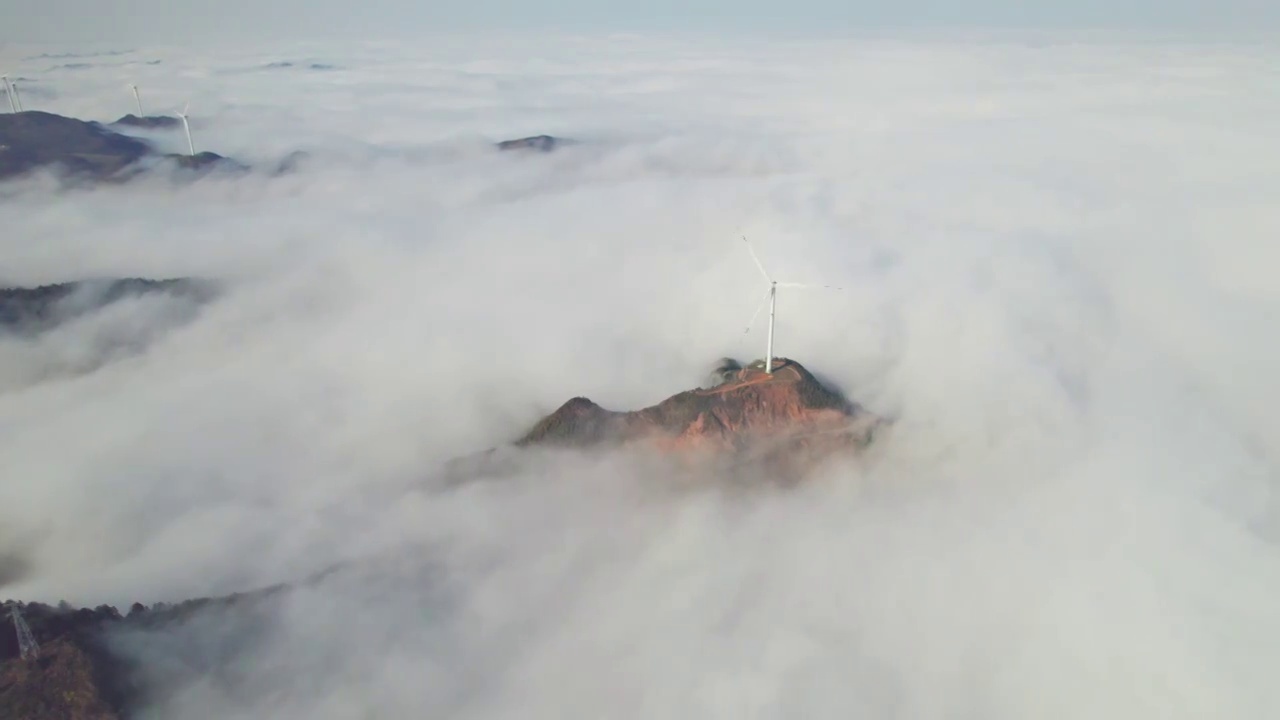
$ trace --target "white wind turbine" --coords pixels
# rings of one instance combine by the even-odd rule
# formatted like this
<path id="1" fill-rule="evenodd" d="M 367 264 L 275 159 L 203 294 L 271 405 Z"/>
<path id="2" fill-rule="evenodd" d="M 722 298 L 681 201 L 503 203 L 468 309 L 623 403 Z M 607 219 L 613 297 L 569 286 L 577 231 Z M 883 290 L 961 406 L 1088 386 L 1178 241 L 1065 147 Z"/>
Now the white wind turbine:
<path id="1" fill-rule="evenodd" d="M 134 96 L 138 111 L 138 117 L 145 117 L 143 111 L 138 88 L 135 83 L 135 85 L 131 85 L 132 92 Z"/>
<path id="2" fill-rule="evenodd" d="M 11 110 L 14 114 L 19 112 L 12 87 L 9 81 L 9 76 L 6 74 L 2 74 L 0 78 L 3 82 L 4 88 L 10 104 Z"/>
<path id="3" fill-rule="evenodd" d="M 749 333 L 752 325 L 767 300 L 769 304 L 769 320 L 765 364 L 765 370 L 767 374 L 772 374 L 773 368 L 773 345 L 776 301 L 777 289 L 781 287 L 802 288 L 823 288 L 841 290 L 840 287 L 825 285 L 815 285 L 789 282 L 780 283 L 772 279 L 755 253 L 749 241 L 743 236 L 744 241 L 755 263 L 769 285 L 768 291 L 753 315 L 744 332 Z"/>
<path id="4" fill-rule="evenodd" d="M 188 143 L 190 156 L 195 156 L 195 152 L 189 125 L 187 113 L 189 108 L 189 102 L 184 107 L 183 111 L 174 114 L 182 120 Z"/>
<path id="5" fill-rule="evenodd" d="M 13 99 L 16 101 L 18 112 L 24 112 L 25 110 L 22 103 L 20 94 L 16 85 L 11 82 L 10 85 L 10 89 L 13 94 Z"/>

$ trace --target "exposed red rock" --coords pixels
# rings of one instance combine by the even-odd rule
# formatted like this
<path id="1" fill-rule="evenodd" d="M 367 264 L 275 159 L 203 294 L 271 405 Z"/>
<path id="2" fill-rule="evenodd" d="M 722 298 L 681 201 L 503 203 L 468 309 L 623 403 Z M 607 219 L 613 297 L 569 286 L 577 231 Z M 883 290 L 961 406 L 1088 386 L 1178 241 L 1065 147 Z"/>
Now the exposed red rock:
<path id="1" fill-rule="evenodd" d="M 515 443 L 519 448 L 538 445 L 580 448 L 600 446 L 646 446 L 683 459 L 729 458 L 734 461 L 748 460 L 762 469 L 794 477 L 836 453 L 854 453 L 864 447 L 882 421 L 822 384 L 798 362 L 775 358 L 773 374 L 764 373 L 763 364 L 726 373 L 726 381 L 716 386 L 682 392 L 648 408 L 632 412 L 610 411 L 581 396 L 570 400 Z"/>

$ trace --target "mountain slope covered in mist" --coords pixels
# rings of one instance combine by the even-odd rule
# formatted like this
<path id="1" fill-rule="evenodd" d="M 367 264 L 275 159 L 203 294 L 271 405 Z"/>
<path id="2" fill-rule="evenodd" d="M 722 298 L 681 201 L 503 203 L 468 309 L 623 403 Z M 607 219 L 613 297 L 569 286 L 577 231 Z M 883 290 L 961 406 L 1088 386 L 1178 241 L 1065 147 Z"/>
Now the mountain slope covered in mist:
<path id="1" fill-rule="evenodd" d="M 822 386 L 804 367 L 791 360 L 775 359 L 773 375 L 765 374 L 763 361 L 730 374 L 714 387 L 680 393 L 655 406 L 631 413 L 610 413 L 582 398 L 575 398 L 538 423 L 514 443 L 516 448 L 555 447 L 582 451 L 637 443 L 662 455 L 698 454 L 701 460 L 730 461 L 740 468 L 749 463 L 754 474 L 771 481 L 798 481 L 835 455 L 852 455 L 864 449 L 879 422 L 833 390 Z M 148 671 L 118 645 L 128 645 L 127 634 L 159 634 L 193 618 L 208 617 L 213 607 L 221 618 L 208 631 L 226 636 L 218 642 L 229 659 L 241 653 L 236 625 L 295 588 L 280 584 L 267 589 L 220 598 L 195 599 L 151 610 L 136 602 L 126 617 L 110 606 L 79 610 L 10 601 L 5 607 L 18 607 L 40 648 L 39 654 L 22 658 L 17 640 L 8 632 L 0 643 L 0 715 L 36 720 L 69 720 L 129 717 L 132 710 L 146 705 L 149 695 L 166 690 L 149 686 Z M 457 462 L 451 463 L 455 483 L 484 475 L 485 466 L 472 460 L 466 470 Z M 302 587 L 314 587 L 332 573 L 368 572 L 370 568 L 340 567 L 301 583 Z M 174 647 L 176 653 L 198 655 L 196 648 Z"/>
<path id="2" fill-rule="evenodd" d="M 126 115 L 109 126 L 41 111 L 0 114 L 0 181 L 19 178 L 39 169 L 52 169 L 71 182 L 122 182 L 137 178 L 158 161 L 184 170 L 246 172 L 251 169 L 248 165 L 207 150 L 192 154 L 162 153 L 148 140 L 118 132 L 114 128 L 164 129 L 174 127 L 177 119 L 167 117 Z M 573 142 L 547 134 L 497 142 L 494 147 L 501 151 L 529 151 L 548 152 Z M 274 165 L 273 175 L 295 172 L 307 153 L 293 150 Z"/>
<path id="3" fill-rule="evenodd" d="M 204 152 L 195 155 L 159 154 L 146 141 L 115 132 L 102 125 L 40 111 L 27 111 L 0 116 L 0 180 L 16 178 L 40 168 L 52 167 L 74 179 L 85 179 L 97 182 L 113 182 L 127 180 L 138 172 L 143 161 L 152 158 L 167 159 L 184 168 L 197 169 L 215 166 L 238 167 L 237 163 L 214 153 Z"/>
<path id="4" fill-rule="evenodd" d="M 44 285 L 34 288 L 0 287 L 0 330 L 28 335 L 43 332 L 124 299 L 151 293 L 162 293 L 179 298 L 188 297 L 197 303 L 210 301 L 215 291 L 213 283 L 184 278 L 157 280 L 138 278 L 104 280 L 84 280 Z"/>
<path id="5" fill-rule="evenodd" d="M 193 278 L 154 280 L 138 278 L 108 279 L 97 278 L 29 287 L 0 287 L 0 393 L 29 387 L 35 384 L 88 374 L 111 363 L 143 354 L 149 346 L 198 318 L 201 311 L 217 298 L 221 289 L 215 281 Z M 0 561 L 0 579 L 5 575 Z"/>

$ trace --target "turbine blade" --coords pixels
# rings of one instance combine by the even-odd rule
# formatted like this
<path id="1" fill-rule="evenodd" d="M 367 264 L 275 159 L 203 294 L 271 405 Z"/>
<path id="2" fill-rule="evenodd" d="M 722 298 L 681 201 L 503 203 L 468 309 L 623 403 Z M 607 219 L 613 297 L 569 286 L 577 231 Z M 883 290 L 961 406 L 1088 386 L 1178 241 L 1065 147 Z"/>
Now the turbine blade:
<path id="1" fill-rule="evenodd" d="M 843 290 L 844 288 L 838 286 L 822 285 L 798 283 L 778 283 L 778 287 L 785 287 L 803 289 L 830 289 Z"/>
<path id="2" fill-rule="evenodd" d="M 768 283 L 772 281 L 766 270 L 754 251 L 753 247 L 744 234 L 743 239 L 753 260 Z"/>
<path id="3" fill-rule="evenodd" d="M 765 294 L 752 316 L 750 321 L 744 330 L 744 334 L 749 333 L 751 327 L 769 298 L 771 287 L 770 290 L 766 290 Z"/>
<path id="4" fill-rule="evenodd" d="M 189 102 L 187 102 L 184 106 L 182 113 L 183 117 L 187 115 L 189 110 Z"/>

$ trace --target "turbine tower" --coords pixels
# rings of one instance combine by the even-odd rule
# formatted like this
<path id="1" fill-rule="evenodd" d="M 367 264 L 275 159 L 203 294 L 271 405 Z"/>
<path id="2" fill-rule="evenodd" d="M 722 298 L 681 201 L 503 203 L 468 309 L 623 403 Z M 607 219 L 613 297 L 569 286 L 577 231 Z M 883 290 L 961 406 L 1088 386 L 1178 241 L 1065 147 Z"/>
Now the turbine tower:
<path id="1" fill-rule="evenodd" d="M 144 116 L 142 105 L 140 99 L 139 91 L 137 85 L 131 85 L 133 95 L 134 95 L 138 111 L 138 115 L 140 118 Z"/>
<path id="2" fill-rule="evenodd" d="M 174 113 L 182 120 L 188 143 L 190 156 L 194 156 L 196 154 L 194 148 L 188 120 L 187 112 L 189 108 L 189 102 L 184 107 L 183 111 L 179 113 Z"/>
<path id="3" fill-rule="evenodd" d="M 16 605 L 12 605 L 10 609 L 10 617 L 15 628 L 21 658 L 25 660 L 39 656 L 39 646 L 32 634 L 29 627 L 21 615 Z"/>
<path id="4" fill-rule="evenodd" d="M 22 104 L 21 97 L 16 84 L 10 83 L 10 87 L 12 92 L 18 108 L 18 112 L 24 112 L 25 110 Z"/>
<path id="5" fill-rule="evenodd" d="M 747 238 L 743 235 L 743 240 L 757 267 L 769 285 L 766 295 L 761 301 L 743 333 L 749 333 L 752 325 L 767 300 L 769 307 L 769 319 L 765 363 L 765 372 L 771 375 L 773 371 L 773 352 L 777 289 L 781 287 L 802 288 L 823 288 L 840 290 L 840 287 L 824 285 L 815 285 L 791 282 L 779 283 L 771 277 L 759 259 Z"/>

